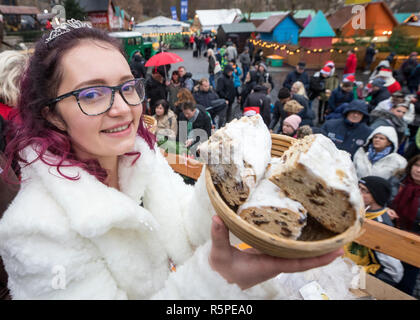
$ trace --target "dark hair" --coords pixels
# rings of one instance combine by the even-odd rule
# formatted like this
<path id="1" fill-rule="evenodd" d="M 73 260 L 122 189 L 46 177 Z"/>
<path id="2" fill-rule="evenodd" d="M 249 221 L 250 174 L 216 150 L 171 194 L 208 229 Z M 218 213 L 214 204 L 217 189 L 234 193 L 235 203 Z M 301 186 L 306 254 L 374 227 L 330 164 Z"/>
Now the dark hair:
<path id="1" fill-rule="evenodd" d="M 190 101 L 186 101 L 186 102 L 181 103 L 181 110 L 183 110 L 183 111 L 187 109 L 188 109 L 192 111 L 194 111 L 196 108 L 195 104 Z"/>
<path id="2" fill-rule="evenodd" d="M 80 167 L 104 182 L 107 176 L 106 170 L 102 168 L 96 159 L 84 160 L 78 159 L 72 147 L 71 140 L 67 133 L 58 129 L 45 118 L 43 113 L 50 100 L 56 97 L 63 74 L 60 66 L 63 56 L 71 49 L 76 47 L 82 40 L 110 45 L 126 57 L 119 41 L 111 37 L 104 31 L 98 29 L 83 27 L 64 33 L 47 43 L 45 42 L 49 34 L 44 35 L 36 44 L 34 53 L 29 61 L 29 65 L 23 75 L 20 90 L 21 94 L 17 108 L 16 120 L 11 125 L 8 137 L 9 138 L 5 153 L 7 158 L 6 167 L 4 171 L 5 177 L 7 172 L 11 167 L 12 162 L 16 160 L 28 165 L 28 161 L 22 158 L 20 154 L 23 149 L 30 146 L 37 146 L 38 157 L 33 162 L 39 159 L 48 165 L 56 167 L 58 172 L 67 179 L 76 180 L 80 177 L 68 177 L 60 171 L 62 167 L 76 166 Z M 142 115 L 137 133 L 148 143 L 149 147 L 153 150 L 156 139 L 145 127 Z M 48 112 L 55 112 L 55 105 L 48 106 Z M 46 156 L 47 152 L 56 155 L 55 159 Z M 137 155 L 136 161 L 140 155 L 136 153 L 128 153 L 125 155 Z"/>
<path id="3" fill-rule="evenodd" d="M 410 159 L 407 164 L 405 171 L 406 176 L 410 176 L 411 178 L 411 172 L 412 168 L 416 162 L 420 160 L 420 154 L 418 154 Z"/>
<path id="4" fill-rule="evenodd" d="M 161 100 L 157 100 L 154 105 L 154 108 L 155 110 L 157 106 L 162 105 L 163 109 L 164 107 L 164 112 L 165 116 L 167 114 L 169 109 L 169 105 L 168 101 L 164 99 L 159 99 Z"/>
<path id="5" fill-rule="evenodd" d="M 278 99 L 283 99 L 291 97 L 291 94 L 289 89 L 285 87 L 284 87 L 280 89 L 278 93 Z"/>

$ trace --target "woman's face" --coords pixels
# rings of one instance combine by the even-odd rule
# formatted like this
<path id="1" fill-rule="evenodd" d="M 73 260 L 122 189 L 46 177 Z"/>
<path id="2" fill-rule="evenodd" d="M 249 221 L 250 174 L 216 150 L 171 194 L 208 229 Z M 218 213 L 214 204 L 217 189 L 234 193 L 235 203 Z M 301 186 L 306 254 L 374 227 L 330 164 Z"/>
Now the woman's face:
<path id="1" fill-rule="evenodd" d="M 391 112 L 399 118 L 402 119 L 406 113 L 407 112 L 407 108 L 401 106 L 397 106 L 399 107 L 391 108 Z"/>
<path id="2" fill-rule="evenodd" d="M 142 105 L 128 106 L 119 93 L 116 91 L 112 107 L 105 113 L 95 116 L 87 116 L 80 110 L 75 97 L 71 96 L 60 101 L 57 105 L 57 110 L 62 119 L 58 127 L 67 132 L 70 137 L 73 148 L 80 159 L 95 159 L 99 161 L 117 157 L 133 150 L 136 135 L 142 112 Z M 57 96 L 84 87 L 99 85 L 115 86 L 133 78 L 129 67 L 123 55 L 115 48 L 105 42 L 91 41 L 82 41 L 63 56 L 61 65 L 62 79 L 58 89 Z"/>
<path id="3" fill-rule="evenodd" d="M 411 176 L 415 182 L 415 183 L 420 185 L 420 160 L 419 160 L 415 162 L 411 169 Z"/>
<path id="4" fill-rule="evenodd" d="M 381 151 L 385 149 L 387 147 L 391 145 L 391 143 L 385 135 L 381 134 L 375 134 L 375 135 L 372 140 L 373 146 L 374 147 L 376 151 Z"/>
<path id="5" fill-rule="evenodd" d="M 155 112 L 157 116 L 162 116 L 164 113 L 164 108 L 161 104 L 157 106 L 156 105 Z"/>
<path id="6" fill-rule="evenodd" d="M 291 88 L 291 92 L 294 94 L 297 94 L 299 90 L 299 85 L 295 83 L 294 83 Z"/>

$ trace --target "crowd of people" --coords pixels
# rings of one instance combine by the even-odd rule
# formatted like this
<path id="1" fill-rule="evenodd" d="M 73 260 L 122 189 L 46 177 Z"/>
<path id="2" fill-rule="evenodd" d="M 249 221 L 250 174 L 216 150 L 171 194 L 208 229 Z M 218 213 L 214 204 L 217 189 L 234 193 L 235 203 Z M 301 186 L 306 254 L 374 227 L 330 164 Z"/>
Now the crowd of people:
<path id="1" fill-rule="evenodd" d="M 417 53 L 413 52 L 397 71 L 391 68 L 393 56 L 381 62 L 371 71 L 371 66 L 377 51 L 372 44 L 366 51 L 363 74 L 370 74 L 367 82 L 363 84 L 356 72 L 357 62 L 356 51 L 350 49 L 342 75 L 337 74 L 334 61 L 326 61 L 322 68 L 310 75 L 304 61 L 300 61 L 294 70 L 287 74 L 283 83 L 274 83 L 260 50 L 256 50 L 249 40 L 240 55 L 234 42 L 229 38 L 227 43 L 219 47 L 215 46 L 208 48 L 206 53 L 209 77 L 194 81 L 193 76 L 182 67 L 177 72 L 183 76 L 178 80 L 174 73 L 169 86 L 169 107 L 176 115 L 179 121 L 188 121 L 187 135 L 180 140 L 179 131 L 170 135 L 165 133 L 169 128 L 166 116 L 154 115 L 158 121 L 158 136 L 162 133 L 166 138 L 178 140 L 190 147 L 198 145 L 216 130 L 234 118 L 233 107 L 239 107 L 241 116 L 260 114 L 270 131 L 298 138 L 314 133 L 320 133 L 330 138 L 340 150 L 347 151 L 353 160 L 358 178 L 362 180 L 380 182 L 364 184 L 364 194 L 369 194 L 369 188 L 385 188 L 386 201 L 379 201 L 380 206 L 367 204 L 372 212 L 381 212 L 380 216 L 390 224 L 420 235 L 420 201 L 419 196 L 420 181 L 416 175 L 416 168 L 420 167 L 420 81 L 419 77 L 420 67 Z M 412 295 L 419 270 L 400 262 L 399 275 L 389 282 Z M 410 198 L 406 199 L 414 211 L 402 210 L 399 198 L 406 191 L 411 189 Z M 191 137 L 192 129 L 202 129 L 208 134 Z M 174 90 L 179 93 L 183 90 L 189 93 L 185 99 L 175 98 Z M 377 273 L 384 280 L 387 271 L 384 264 Z M 146 95 L 154 102 L 153 92 L 146 87 Z M 272 99 L 271 91 L 277 87 L 277 99 Z M 195 105 L 197 112 L 191 112 L 190 104 Z M 384 209 L 390 207 L 391 215 Z"/>
<path id="2" fill-rule="evenodd" d="M 389 60 L 381 61 L 371 73 L 368 83 L 358 82 L 356 53 L 350 49 L 342 76 L 338 75 L 334 61 L 327 61 L 319 71 L 309 75 L 304 61 L 300 61 L 281 83 L 275 83 L 260 49 L 256 49 L 249 39 L 241 53 L 231 38 L 219 48 L 211 36 L 192 36 L 184 41 L 197 57 L 204 53 L 208 63 L 208 76 L 197 80 L 183 65 L 170 72 L 171 65 L 147 68 L 140 52 L 134 55 L 129 65 L 125 66 L 115 43 L 98 31 L 80 32 L 76 29 L 66 35 L 61 35 L 52 46 L 39 42 L 33 58 L 15 51 L 7 51 L 0 54 L 0 151 L 6 152 L 6 167 L 26 176 L 36 176 L 47 171 L 41 166 L 31 171 L 28 165 L 36 160 L 28 149 L 33 144 L 39 145 L 43 166 L 56 168 L 58 176 L 77 180 L 81 172 L 65 168 L 82 168 L 109 186 L 131 192 L 132 184 L 129 171 L 119 180 L 115 154 L 124 154 L 129 148 L 122 145 L 106 151 L 107 136 L 139 124 L 141 114 L 133 108 L 125 110 L 111 107 L 114 99 L 129 106 L 141 104 L 136 94 L 144 83 L 143 114 L 153 116 L 157 122 L 156 137 L 158 144 L 172 143 L 186 149 L 189 156 L 199 156 L 197 147 L 218 129 L 236 117 L 234 108 L 239 108 L 241 116 L 261 115 L 269 131 L 300 139 L 309 134 L 320 133 L 330 138 L 338 148 L 349 153 L 353 161 L 367 210 L 366 217 L 420 235 L 420 66 L 417 53 L 413 52 L 399 70 L 393 70 Z M 420 269 L 373 250 L 365 260 L 366 249 L 354 243 L 347 248 L 345 255 L 364 266 L 377 277 L 413 295 Z M 133 288 L 121 272 L 124 262 L 113 271 L 123 288 L 111 283 L 106 292 L 113 296 L 173 296 L 163 285 L 163 274 L 158 275 L 158 288 Z M 187 245 L 183 241 L 200 238 L 189 234 L 189 225 L 180 237 L 178 249 L 184 246 L 185 257 L 173 252 L 169 238 L 163 239 L 162 256 L 180 264 L 191 260 L 194 268 L 199 266 L 193 255 L 193 248 L 202 244 L 201 240 Z M 93 248 L 85 249 L 85 258 L 78 255 L 74 246 L 67 262 L 93 265 L 87 272 L 99 272 L 94 281 L 111 281 L 111 273 L 102 266 L 92 267 L 100 254 Z M 245 280 L 249 275 L 244 273 L 235 275 L 228 271 L 218 259 L 210 260 L 211 268 L 228 280 L 244 288 L 258 282 L 257 277 Z M 152 186 L 144 186 L 144 208 L 165 211 L 165 204 L 158 204 L 160 191 L 157 182 Z M 47 198 L 49 205 L 73 209 L 73 204 L 63 200 L 59 188 L 53 191 L 43 185 L 38 196 Z M 80 233 L 71 245 L 92 240 L 92 232 L 75 213 L 71 232 Z M 190 211 L 175 203 L 189 197 L 171 175 L 171 186 L 177 190 L 177 197 L 167 200 L 187 217 Z M 146 144 L 137 143 L 136 152 L 146 159 L 155 138 L 142 131 Z M 103 239 L 94 241 L 97 246 L 112 250 L 108 241 L 123 241 L 115 234 L 107 234 L 108 227 L 103 226 Z M 89 106 L 88 100 L 100 95 L 111 95 L 111 105 Z M 26 265 L 5 242 L 8 263 Z M 14 293 L 30 294 L 27 287 L 12 276 Z M 366 53 L 365 72 L 369 71 L 376 52 L 372 45 Z M 68 109 L 63 104 L 56 110 L 51 107 L 72 96 L 76 97 L 78 109 L 72 107 L 67 99 Z M 95 123 L 77 120 L 76 111 L 91 116 L 100 116 Z M 74 82 L 97 86 L 91 91 L 77 89 L 68 93 Z M 129 216 L 120 221 L 110 220 L 110 224 L 125 228 L 134 223 Z M 31 201 L 26 192 L 16 201 L 23 207 L 26 200 L 30 209 Z M 117 125 L 112 120 L 112 114 L 127 113 Z M 58 55 L 60 67 L 50 60 L 49 49 Z M 157 180 L 168 178 L 167 167 L 157 174 Z M 213 219 L 213 233 L 222 232 L 219 224 Z M 97 162 L 88 162 L 91 154 L 99 154 Z M 19 135 L 6 139 L 6 129 Z M 54 250 L 70 250 L 64 242 Z M 219 243 L 220 247 L 212 246 L 213 254 L 227 245 Z M 106 192 L 112 201 L 126 201 Z M 65 41 L 74 42 L 79 50 L 71 49 Z M 110 51 L 95 45 L 95 41 L 102 42 Z M 81 62 L 90 55 L 92 65 Z M 17 168 L 16 161 L 27 164 L 21 169 Z M 177 287 L 177 277 L 172 277 L 172 286 Z M 277 92 L 277 99 L 271 98 L 274 87 Z M 96 73 L 107 81 L 96 81 Z M 39 187 L 36 181 L 26 189 Z M 155 255 L 155 263 L 159 264 L 161 256 Z M 154 154 L 148 161 L 159 161 Z M 113 174 L 103 175 L 106 167 Z M 112 67 L 114 62 L 120 67 L 119 71 Z M 147 240 L 142 241 L 141 246 L 148 247 Z M 0 225 L 0 237 L 5 234 Z M 129 242 L 121 242 L 123 246 L 130 246 Z M 258 279 L 266 279 L 270 275 L 266 274 Z M 47 179 L 44 183 L 57 183 Z M 56 100 L 46 101 L 45 96 Z M 102 60 L 93 61 L 98 55 Z M 140 174 L 133 171 L 133 178 Z M 81 276 L 75 272 L 72 277 Z M 143 261 L 138 266 L 144 268 Z"/>

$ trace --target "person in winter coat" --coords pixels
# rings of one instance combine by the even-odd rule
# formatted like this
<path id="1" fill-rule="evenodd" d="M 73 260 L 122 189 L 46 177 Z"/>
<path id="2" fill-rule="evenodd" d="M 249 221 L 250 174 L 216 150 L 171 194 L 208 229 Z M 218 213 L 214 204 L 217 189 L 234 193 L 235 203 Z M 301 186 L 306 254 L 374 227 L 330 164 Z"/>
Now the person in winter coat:
<path id="1" fill-rule="evenodd" d="M 192 74 L 188 72 L 186 72 L 186 70 L 184 66 L 180 66 L 179 68 L 178 66 L 178 72 L 180 79 L 182 88 L 186 88 L 191 91 L 193 90 L 194 84 L 193 80 L 192 79 Z"/>
<path id="2" fill-rule="evenodd" d="M 215 55 L 213 50 L 208 48 L 207 53 L 208 63 L 209 63 L 208 67 L 209 79 L 210 83 L 213 88 L 216 88 L 217 77 L 221 75 L 221 69 L 220 64 Z M 219 66 L 217 68 L 216 64 L 217 65 Z"/>
<path id="3" fill-rule="evenodd" d="M 241 81 L 240 76 L 242 75 L 242 71 L 240 67 L 236 64 L 235 60 L 231 60 L 229 63 L 232 67 L 234 71 L 233 72 L 232 76 L 233 76 L 234 85 L 237 95 L 238 98 L 241 85 Z"/>
<path id="4" fill-rule="evenodd" d="M 394 128 L 389 126 L 380 126 L 373 131 L 368 138 L 365 145 L 357 150 L 354 156 L 354 163 L 357 175 L 360 178 L 371 175 L 388 179 L 395 175 L 398 171 L 404 169 L 407 163 L 406 159 L 397 153 L 399 144 L 397 134 Z"/>
<path id="5" fill-rule="evenodd" d="M 396 223 L 398 227 L 406 231 L 420 235 L 420 155 L 418 155 L 409 160 L 405 172 L 405 176 L 402 177 L 398 192 L 391 205 L 391 208 L 394 209 L 398 216 L 397 222 Z M 420 271 L 420 268 L 411 265 L 407 263 L 403 263 L 404 269 L 404 274 L 403 278 L 397 286 L 398 289 L 412 296 L 416 284 L 416 280 Z"/>
<path id="6" fill-rule="evenodd" d="M 416 52 L 412 52 L 407 60 L 403 62 L 399 70 L 400 73 L 404 82 L 403 84 L 408 84 L 410 77 L 410 76 L 415 68 L 417 67 L 418 63 L 418 53 Z"/>
<path id="7" fill-rule="evenodd" d="M 377 105 L 381 102 L 391 97 L 391 95 L 387 88 L 385 86 L 385 82 L 382 78 L 378 78 L 374 80 L 373 80 L 371 84 L 372 90 L 368 97 L 367 96 L 367 100 L 371 100 L 369 102 L 369 112 L 376 108 Z"/>
<path id="8" fill-rule="evenodd" d="M 312 259 L 294 259 L 288 260 L 236 250 L 230 245 L 228 230 L 214 212 L 206 190 L 204 176 L 199 179 L 194 187 L 185 185 L 182 178 L 173 171 L 157 147 L 154 136 L 147 131 L 142 120 L 142 99 L 144 95 L 141 81 L 134 79 L 119 42 L 101 30 L 85 27 L 70 28 L 46 43 L 48 35 L 44 35 L 37 44 L 22 83 L 22 94 L 18 108 L 19 113 L 25 114 L 21 123 L 13 127 L 7 157 L 8 163 L 17 158 L 22 164 L 22 187 L 0 221 L 0 253 L 9 277 L 8 284 L 12 299 L 266 299 L 282 291 L 271 278 L 283 272 L 299 272 L 328 264 L 342 254 L 340 250 Z M 103 92 L 107 98 L 91 101 L 92 81 L 96 82 L 96 90 Z M 45 57 L 56 54 L 61 52 L 61 60 L 51 62 Z M 3 171 L 11 170 L 8 164 Z"/>
<path id="9" fill-rule="evenodd" d="M 193 96 L 197 104 L 203 107 L 210 115 L 216 127 L 219 128 L 225 124 L 226 120 L 227 103 L 224 99 L 220 99 L 218 95 L 210 85 L 209 80 L 203 77 L 199 82 L 199 87 L 195 88 Z"/>
<path id="10" fill-rule="evenodd" d="M 225 99 L 228 105 L 227 110 L 226 117 L 226 121 L 229 122 L 232 120 L 232 108 L 236 95 L 236 90 L 234 85 L 233 76 L 234 71 L 232 65 L 227 65 L 224 70 L 223 77 L 218 79 L 217 88 L 217 92 L 220 98 Z"/>
<path id="11" fill-rule="evenodd" d="M 357 57 L 354 49 L 352 49 L 347 52 L 348 57 L 346 61 L 345 67 L 343 71 L 343 79 L 350 75 L 354 75 L 356 74 L 357 62 Z"/>
<path id="12" fill-rule="evenodd" d="M 297 131 L 301 122 L 301 118 L 297 115 L 293 114 L 295 115 L 291 115 L 284 119 L 281 133 L 288 136 L 295 138 L 297 138 Z"/>
<path id="13" fill-rule="evenodd" d="M 181 88 L 181 84 L 179 74 L 177 70 L 174 70 L 172 73 L 171 80 L 169 86 L 167 87 L 168 91 L 168 98 L 169 106 L 173 109 L 177 100 L 177 95 L 179 91 Z"/>
<path id="14" fill-rule="evenodd" d="M 147 69 L 145 66 L 146 61 L 143 57 L 140 51 L 136 51 L 133 55 L 130 64 L 130 68 L 134 77 L 137 78 L 144 78 L 145 80 L 147 73 Z"/>
<path id="15" fill-rule="evenodd" d="M 164 76 L 159 69 L 154 69 L 152 73 L 152 77 L 151 77 L 146 81 L 145 88 L 146 95 L 148 99 L 150 107 L 150 115 L 154 115 L 155 111 L 154 112 L 154 107 L 157 101 L 162 99 L 166 100 L 168 95 L 168 88 L 164 81 Z"/>
<path id="16" fill-rule="evenodd" d="M 251 59 L 249 51 L 249 48 L 245 46 L 244 49 L 244 50 L 239 56 L 239 61 L 241 64 L 243 72 L 242 81 L 243 83 L 245 80 L 246 74 L 247 74 L 250 68 L 251 64 Z"/>
<path id="17" fill-rule="evenodd" d="M 407 86 L 410 92 L 411 93 L 415 93 L 417 90 L 420 84 L 420 63 L 418 63 L 416 67 L 413 69 L 408 78 L 407 82 Z"/>
<path id="18" fill-rule="evenodd" d="M 366 102 L 361 100 L 353 100 L 343 113 L 344 119 L 334 119 L 326 121 L 321 128 L 321 132 L 332 140 L 338 149 L 346 151 L 353 157 L 358 148 L 364 145 L 367 139 L 373 130 L 368 127 L 366 123 L 369 115 Z"/>
<path id="19" fill-rule="evenodd" d="M 266 65 L 262 62 L 261 62 L 258 64 L 257 71 L 259 78 L 259 84 L 268 83 L 270 83 L 271 87 L 271 90 L 273 90 L 275 86 L 271 75 L 268 71 L 268 69 Z"/>
<path id="20" fill-rule="evenodd" d="M 253 62 L 254 67 L 255 66 L 257 66 L 261 63 L 259 62 L 263 62 L 263 54 L 264 54 L 262 49 L 260 47 L 260 50 L 259 48 L 255 54 Z"/>
<path id="21" fill-rule="evenodd" d="M 402 119 L 408 110 L 408 106 L 404 103 L 393 106 L 389 111 L 375 110 L 370 113 L 370 128 L 374 130 L 375 129 L 381 126 L 392 126 L 396 130 L 398 137 L 398 143 L 400 146 L 409 135 L 407 123 Z"/>
<path id="22" fill-rule="evenodd" d="M 270 107 L 271 103 L 271 99 L 267 95 L 267 87 L 260 85 L 256 85 L 253 90 L 253 91 L 246 99 L 244 103 L 244 110 L 243 112 L 244 116 L 252 116 L 256 114 L 260 114 L 263 119 L 265 124 L 269 127 L 271 119 Z"/>
<path id="23" fill-rule="evenodd" d="M 240 97 L 241 109 L 243 112 L 243 106 L 246 99 L 253 89 L 258 83 L 258 79 L 259 79 L 257 71 L 253 70 L 250 70 L 247 74 L 245 78 L 245 80 L 241 87 L 241 93 Z"/>
<path id="24" fill-rule="evenodd" d="M 283 121 L 288 115 L 286 111 L 284 110 L 284 106 L 288 101 L 292 100 L 296 100 L 300 105 L 304 107 L 302 111 L 297 114 L 301 117 L 302 121 L 301 125 L 305 125 L 307 124 L 312 125 L 312 122 L 315 116 L 309 106 L 307 99 L 301 95 L 293 94 L 286 88 L 281 88 L 277 94 L 278 100 L 275 104 L 271 122 L 269 127 L 270 131 L 274 132 L 276 126 L 279 124 L 279 128 L 277 131 L 281 130 Z"/>
<path id="25" fill-rule="evenodd" d="M 359 265 L 363 267 L 366 272 L 372 274 L 377 278 L 395 287 L 402 279 L 404 270 L 401 262 L 397 259 L 366 247 L 355 242 L 351 242 L 345 246 L 345 257 L 349 258 Z M 390 199 L 391 195 L 391 187 L 389 181 L 377 176 L 364 176 L 359 181 L 359 188 L 366 207 L 366 219 L 372 220 L 394 227 L 392 220 L 393 216 L 390 211 L 386 206 Z"/>
<path id="26" fill-rule="evenodd" d="M 309 77 L 305 70 L 306 63 L 304 62 L 299 62 L 296 67 L 296 69 L 290 72 L 287 76 L 283 84 L 283 87 L 287 87 L 290 91 L 292 87 L 295 82 L 300 81 L 304 86 L 305 90 L 309 90 Z"/>
<path id="27" fill-rule="evenodd" d="M 169 103 L 165 100 L 158 100 L 154 108 L 155 110 L 155 115 L 153 116 L 157 121 L 157 125 L 156 136 L 162 136 L 167 137 L 172 140 L 175 140 L 177 135 L 177 118 L 175 114 L 169 107 Z"/>
<path id="28" fill-rule="evenodd" d="M 375 47 L 375 43 L 371 43 L 367 49 L 366 50 L 364 61 L 365 63 L 365 67 L 364 65 L 365 70 L 364 72 L 365 74 L 369 74 L 370 73 L 371 65 L 375 59 L 375 57 L 378 51 Z"/>
<path id="29" fill-rule="evenodd" d="M 328 114 L 335 111 L 335 109 L 344 103 L 349 103 L 354 100 L 353 87 L 353 83 L 349 81 L 344 81 L 339 87 L 332 91 L 330 98 L 329 98 L 327 107 L 326 112 Z"/>
<path id="30" fill-rule="evenodd" d="M 236 61 L 238 57 L 238 54 L 235 43 L 234 45 L 232 42 L 226 49 L 227 59 L 229 61 L 235 60 Z"/>

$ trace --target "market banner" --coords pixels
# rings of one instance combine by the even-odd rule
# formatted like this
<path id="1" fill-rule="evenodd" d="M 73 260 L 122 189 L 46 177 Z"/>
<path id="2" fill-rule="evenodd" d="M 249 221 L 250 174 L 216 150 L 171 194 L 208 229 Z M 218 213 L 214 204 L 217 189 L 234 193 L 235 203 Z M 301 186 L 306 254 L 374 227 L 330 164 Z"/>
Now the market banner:
<path id="1" fill-rule="evenodd" d="M 181 19 L 179 20 L 184 21 L 188 20 L 188 0 L 181 0 L 180 4 L 181 14 L 180 13 Z"/>
<path id="2" fill-rule="evenodd" d="M 173 6 L 169 9 L 171 9 L 172 19 L 174 20 L 178 20 L 176 6 Z"/>

